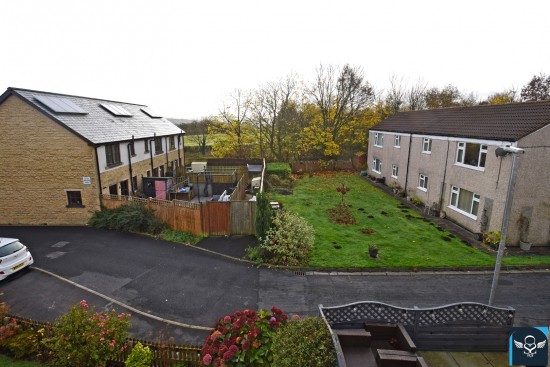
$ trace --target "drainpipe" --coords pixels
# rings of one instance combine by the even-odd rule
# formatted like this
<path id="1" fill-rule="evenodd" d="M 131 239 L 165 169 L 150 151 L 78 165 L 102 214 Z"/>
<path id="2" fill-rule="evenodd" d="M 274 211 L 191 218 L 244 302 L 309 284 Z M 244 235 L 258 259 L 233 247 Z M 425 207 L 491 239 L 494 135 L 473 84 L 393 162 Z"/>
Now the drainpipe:
<path id="1" fill-rule="evenodd" d="M 131 158 L 132 156 L 130 147 L 134 144 L 134 135 L 132 135 L 132 139 L 130 143 L 127 144 L 127 148 L 129 164 L 129 168 L 130 184 L 132 197 L 135 191 L 133 180 L 133 175 Z"/>
<path id="2" fill-rule="evenodd" d="M 168 139 L 170 138 L 166 137 L 165 136 L 165 141 L 166 151 L 165 155 L 166 159 L 166 172 L 169 168 L 169 161 L 168 154 L 169 148 Z"/>
<path id="3" fill-rule="evenodd" d="M 412 142 L 412 134 L 413 133 L 409 134 L 409 143 L 408 152 L 406 169 L 405 184 L 405 193 L 407 197 L 408 195 L 408 177 L 410 158 Z"/>
<path id="4" fill-rule="evenodd" d="M 178 156 L 178 163 L 180 167 L 181 165 L 181 154 L 180 149 L 182 136 L 180 135 L 182 134 L 178 135 L 177 136 L 177 140 L 178 146 L 177 150 Z"/>
<path id="5" fill-rule="evenodd" d="M 443 178 L 440 191 L 439 205 L 439 209 L 442 210 L 443 206 L 443 194 L 445 189 L 446 175 L 447 168 L 448 164 L 448 159 L 450 144 L 450 140 L 447 140 L 448 144 L 447 145 L 447 149 L 445 165 L 444 169 Z"/>
<path id="6" fill-rule="evenodd" d="M 102 186 L 100 173 L 98 156 L 97 148 L 98 150 L 98 145 L 96 145 L 95 148 L 95 153 L 96 171 L 98 179 L 99 192 L 99 196 L 101 199 L 102 191 Z"/>
<path id="7" fill-rule="evenodd" d="M 517 174 L 517 157 L 519 153 L 523 153 L 525 150 L 514 147 L 506 147 L 504 148 L 497 148 L 495 153 L 502 158 L 508 154 L 512 154 L 512 164 L 510 177 L 505 204 L 501 230 L 501 236 L 499 244 L 496 262 L 488 305 L 491 306 L 493 303 L 499 279 L 501 265 L 505 247 L 506 236 L 513 197 L 513 193 Z"/>
<path id="8" fill-rule="evenodd" d="M 156 133 L 154 133 L 154 137 L 153 139 L 149 139 L 150 157 L 151 173 L 151 177 L 153 177 L 154 166 L 153 159 L 152 147 L 151 142 L 156 140 Z"/>

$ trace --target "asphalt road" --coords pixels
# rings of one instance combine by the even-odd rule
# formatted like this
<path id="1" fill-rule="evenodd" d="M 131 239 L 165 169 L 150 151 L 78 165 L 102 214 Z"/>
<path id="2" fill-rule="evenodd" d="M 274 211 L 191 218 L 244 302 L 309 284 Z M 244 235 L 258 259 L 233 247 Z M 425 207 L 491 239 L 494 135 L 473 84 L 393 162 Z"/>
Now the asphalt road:
<path id="1" fill-rule="evenodd" d="M 211 327 L 219 317 L 243 308 L 269 308 L 275 304 L 287 313 L 316 314 L 318 304 L 330 306 L 365 300 L 379 301 L 405 307 L 420 307 L 437 306 L 457 302 L 487 302 L 492 278 L 492 274 L 453 274 L 303 275 L 297 275 L 292 272 L 257 268 L 251 265 L 211 254 L 198 249 L 134 234 L 100 230 L 84 227 L 0 227 L 0 236 L 18 238 L 29 247 L 34 257 L 36 266 L 149 314 L 182 323 Z M 68 309 L 70 305 L 84 299 L 100 308 L 114 307 L 123 313 L 122 307 L 34 269 L 0 283 L 0 299 L 10 304 L 12 313 L 39 320 L 52 321 Z M 511 306 L 516 308 L 516 325 L 550 325 L 550 271 L 532 273 L 512 273 L 502 274 L 495 302 L 495 306 Z M 162 323 L 141 315 L 133 315 L 132 336 L 146 339 L 171 338 L 177 343 L 202 344 L 207 331 L 166 326 Z M 221 239 L 230 247 L 235 239 Z"/>

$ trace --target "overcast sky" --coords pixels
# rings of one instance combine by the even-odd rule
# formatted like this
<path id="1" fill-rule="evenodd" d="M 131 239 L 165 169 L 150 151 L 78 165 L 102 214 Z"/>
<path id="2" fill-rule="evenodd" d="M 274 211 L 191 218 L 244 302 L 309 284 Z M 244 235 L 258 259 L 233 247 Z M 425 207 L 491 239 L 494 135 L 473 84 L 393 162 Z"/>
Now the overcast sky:
<path id="1" fill-rule="evenodd" d="M 550 73 L 550 0 L 466 0 L 456 1 L 434 0 L 382 0 L 370 1 L 335 0 L 331 1 L 273 0 L 148 1 L 4 0 L 0 8 L 0 26 L 2 37 L 0 48 L 0 93 L 10 86 L 145 104 L 166 117 L 195 118 L 216 114 L 227 95 L 236 89 L 254 89 L 265 83 L 278 80 L 293 72 L 311 81 L 319 64 L 342 65 L 346 63 L 362 67 L 368 81 L 378 89 L 386 88 L 392 74 L 412 83 L 421 78 L 431 86 L 442 87 L 450 83 L 465 91 L 477 93 L 480 97 L 512 87 L 521 88 L 535 73 Z"/>

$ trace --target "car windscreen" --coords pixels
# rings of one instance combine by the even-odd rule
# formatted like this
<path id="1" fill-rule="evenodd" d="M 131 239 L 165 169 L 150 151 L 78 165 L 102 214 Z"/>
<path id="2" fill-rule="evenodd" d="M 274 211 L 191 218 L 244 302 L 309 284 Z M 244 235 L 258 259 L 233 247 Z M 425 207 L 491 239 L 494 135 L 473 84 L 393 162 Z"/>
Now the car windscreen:
<path id="1" fill-rule="evenodd" d="M 4 246 L 0 247 L 0 257 L 4 257 L 19 251 L 25 247 L 25 246 L 18 241 L 16 241 L 11 243 Z"/>

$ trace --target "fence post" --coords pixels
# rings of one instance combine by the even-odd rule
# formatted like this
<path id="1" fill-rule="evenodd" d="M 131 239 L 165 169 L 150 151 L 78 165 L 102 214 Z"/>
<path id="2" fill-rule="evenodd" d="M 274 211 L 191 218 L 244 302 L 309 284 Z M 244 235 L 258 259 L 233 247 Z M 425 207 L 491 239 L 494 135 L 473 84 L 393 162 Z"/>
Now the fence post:
<path id="1" fill-rule="evenodd" d="M 172 219 L 172 230 L 176 230 L 176 212 L 175 199 L 173 199 L 171 203 Z"/>
<path id="2" fill-rule="evenodd" d="M 414 340 L 416 339 L 417 331 L 418 326 L 420 317 L 420 311 L 417 306 L 414 306 L 414 319 L 413 330 L 413 334 L 412 339 Z"/>

